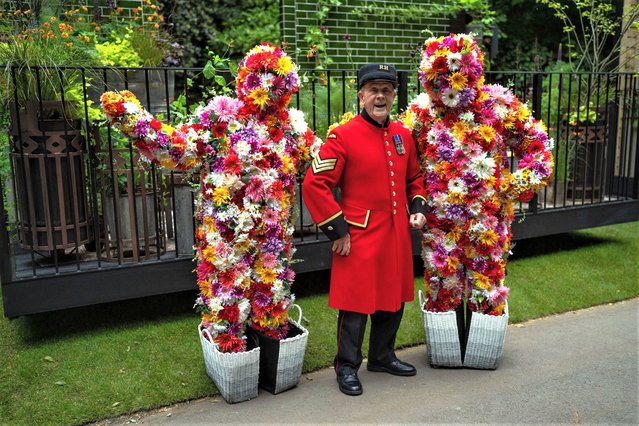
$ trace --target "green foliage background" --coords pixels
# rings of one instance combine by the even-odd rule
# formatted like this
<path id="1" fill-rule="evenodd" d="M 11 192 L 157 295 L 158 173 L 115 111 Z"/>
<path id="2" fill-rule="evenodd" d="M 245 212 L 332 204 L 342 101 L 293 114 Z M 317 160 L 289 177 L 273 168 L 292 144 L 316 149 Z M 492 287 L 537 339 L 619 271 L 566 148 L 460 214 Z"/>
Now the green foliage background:
<path id="1" fill-rule="evenodd" d="M 176 41 L 183 45 L 183 66 L 203 66 L 208 59 L 207 54 L 209 50 L 218 54 L 234 58 L 240 58 L 253 46 L 263 41 L 279 44 L 280 40 L 279 17 L 279 0 L 210 0 L 201 3 L 197 3 L 190 0 L 160 0 L 163 5 L 162 11 L 170 23 L 168 28 Z"/>

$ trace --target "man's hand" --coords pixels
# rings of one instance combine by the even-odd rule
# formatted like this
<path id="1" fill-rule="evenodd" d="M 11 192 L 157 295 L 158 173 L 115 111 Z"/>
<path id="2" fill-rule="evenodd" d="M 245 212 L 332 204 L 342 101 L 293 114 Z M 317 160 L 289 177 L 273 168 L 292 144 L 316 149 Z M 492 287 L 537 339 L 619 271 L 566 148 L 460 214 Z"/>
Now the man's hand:
<path id="1" fill-rule="evenodd" d="M 350 252 L 351 247 L 350 234 L 348 234 L 341 238 L 336 240 L 333 242 L 332 251 L 344 256 L 348 256 Z"/>
<path id="2" fill-rule="evenodd" d="M 421 213 L 415 213 L 410 216 L 409 221 L 411 227 L 416 229 L 420 229 L 425 225 L 426 221 L 426 217 Z"/>

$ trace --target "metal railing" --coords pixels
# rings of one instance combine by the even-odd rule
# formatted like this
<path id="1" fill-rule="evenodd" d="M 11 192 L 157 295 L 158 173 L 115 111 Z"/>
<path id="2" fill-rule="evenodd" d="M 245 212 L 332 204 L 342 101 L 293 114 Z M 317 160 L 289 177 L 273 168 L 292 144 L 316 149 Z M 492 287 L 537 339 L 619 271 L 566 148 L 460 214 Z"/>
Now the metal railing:
<path id="1" fill-rule="evenodd" d="M 14 100 L 9 104 L 10 128 L 8 134 L 10 166 L 6 179 L 1 180 L 0 215 L 0 273 L 7 316 L 195 288 L 191 262 L 193 238 L 193 197 L 187 176 L 166 172 L 141 161 L 132 144 L 103 122 L 96 121 L 92 110 L 104 90 L 133 90 L 146 108 L 168 122 L 172 117 L 171 103 L 179 93 L 185 93 L 188 105 L 200 101 L 198 90 L 186 82 L 200 78 L 201 68 L 94 69 L 62 68 L 53 73 L 34 69 L 31 76 L 13 74 Z M 552 182 L 529 202 L 518 205 L 518 216 L 526 215 L 526 221 L 514 225 L 514 238 L 525 238 L 638 219 L 638 166 L 639 88 L 637 75 L 618 73 L 586 74 L 517 72 L 488 72 L 486 80 L 508 85 L 521 100 L 529 103 L 536 117 L 544 120 L 555 143 L 555 168 Z M 310 127 L 323 139 L 330 124 L 358 108 L 356 71 L 302 71 L 303 85 L 290 106 L 304 111 Z M 305 261 L 295 265 L 299 273 L 328 268 L 330 253 L 328 243 L 315 226 L 301 199 L 301 183 L 298 191 L 296 231 L 297 257 Z M 396 112 L 402 111 L 413 97 L 421 92 L 416 73 L 401 71 Z M 37 298 L 60 298 L 60 289 L 82 296 L 68 302 L 37 303 Z M 24 96 L 30 92 L 43 100 L 45 92 L 53 92 L 58 102 L 34 101 Z M 26 89 L 18 86 L 22 83 L 31 85 Z"/>

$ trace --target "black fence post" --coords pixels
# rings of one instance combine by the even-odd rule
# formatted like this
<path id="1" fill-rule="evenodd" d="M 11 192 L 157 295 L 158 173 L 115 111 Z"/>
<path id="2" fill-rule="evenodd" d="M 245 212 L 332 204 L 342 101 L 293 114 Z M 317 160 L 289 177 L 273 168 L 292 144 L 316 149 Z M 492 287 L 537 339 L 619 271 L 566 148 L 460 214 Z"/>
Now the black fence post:
<path id="1" fill-rule="evenodd" d="M 9 224 L 7 212 L 5 211 L 4 200 L 4 193 L 1 178 L 0 180 L 0 284 L 7 284 L 13 280 L 12 261 L 10 254 L 9 236 L 8 227 Z"/>
<path id="2" fill-rule="evenodd" d="M 398 112 L 403 112 L 407 108 L 408 104 L 408 71 L 398 71 Z"/>
<path id="3" fill-rule="evenodd" d="M 543 76 L 541 72 L 533 74 L 532 99 L 532 107 L 533 117 L 538 120 L 542 119 L 541 118 L 542 104 L 542 86 Z"/>

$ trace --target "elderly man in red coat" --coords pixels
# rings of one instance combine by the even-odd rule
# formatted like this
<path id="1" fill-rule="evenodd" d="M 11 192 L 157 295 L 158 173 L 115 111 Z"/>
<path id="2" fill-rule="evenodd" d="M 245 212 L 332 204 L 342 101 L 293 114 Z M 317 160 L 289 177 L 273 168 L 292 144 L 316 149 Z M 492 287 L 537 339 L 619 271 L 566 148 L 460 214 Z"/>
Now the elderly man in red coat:
<path id="1" fill-rule="evenodd" d="M 357 373 L 363 359 L 361 348 L 369 314 L 371 323 L 367 370 L 412 377 L 416 372 L 414 367 L 397 359 L 394 350 L 395 338 L 402 318 L 404 302 L 413 300 L 413 272 L 410 227 L 421 228 L 425 223 L 425 193 L 414 141 L 409 131 L 400 124 L 390 121 L 389 115 L 396 95 L 397 75 L 395 68 L 387 64 L 367 64 L 358 71 L 359 88 L 358 95 L 362 111 L 355 118 L 331 131 L 305 178 L 303 185 L 304 199 L 315 222 L 333 242 L 333 251 L 329 306 L 339 310 L 337 338 L 338 351 L 334 362 L 340 391 L 349 395 L 359 395 L 363 391 Z M 334 187 L 341 188 L 341 201 L 336 202 L 331 192 Z"/>

